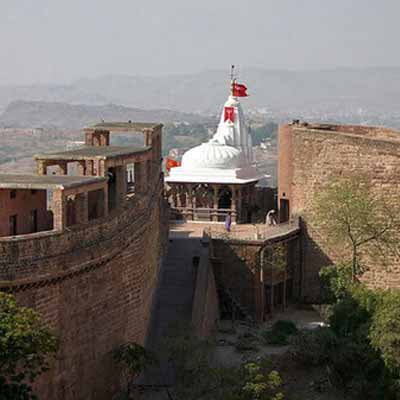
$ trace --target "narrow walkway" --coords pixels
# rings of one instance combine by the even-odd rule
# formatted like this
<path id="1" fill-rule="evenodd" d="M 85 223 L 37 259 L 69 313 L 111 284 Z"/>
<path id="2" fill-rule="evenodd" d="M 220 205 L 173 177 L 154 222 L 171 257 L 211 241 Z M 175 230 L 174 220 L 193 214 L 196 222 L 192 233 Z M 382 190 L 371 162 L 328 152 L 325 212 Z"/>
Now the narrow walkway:
<path id="1" fill-rule="evenodd" d="M 194 291 L 194 278 L 193 257 L 200 255 L 201 246 L 199 238 L 176 238 L 171 234 L 167 256 L 162 265 L 160 275 L 160 283 L 156 293 L 154 310 L 150 325 L 147 343 L 147 348 L 159 355 L 164 339 L 173 325 L 177 323 L 191 323 L 193 295 Z M 143 378 L 142 384 L 149 385 L 172 385 L 174 378 L 174 374 L 171 366 L 166 359 L 160 359 L 160 365 L 148 371 Z"/>

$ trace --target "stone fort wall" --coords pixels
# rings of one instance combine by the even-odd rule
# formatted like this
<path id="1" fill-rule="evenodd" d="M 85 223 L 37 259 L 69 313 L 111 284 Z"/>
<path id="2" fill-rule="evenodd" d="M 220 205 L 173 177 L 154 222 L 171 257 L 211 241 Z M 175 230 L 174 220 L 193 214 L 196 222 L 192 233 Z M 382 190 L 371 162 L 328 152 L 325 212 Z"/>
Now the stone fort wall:
<path id="1" fill-rule="evenodd" d="M 154 187 L 151 195 L 132 199 L 127 202 L 125 207 L 103 219 L 59 233 L 55 232 L 43 232 L 11 240 L 0 239 L 0 289 L 14 293 L 20 304 L 37 309 L 59 338 L 59 351 L 50 371 L 41 377 L 36 386 L 37 393 L 42 400 L 86 399 L 110 399 L 119 387 L 119 372 L 112 360 L 111 352 L 116 346 L 132 340 L 144 345 L 149 322 L 153 293 L 157 283 L 160 262 L 168 233 L 168 222 L 167 207 L 162 199 L 162 178 Z"/>
<path id="2" fill-rule="evenodd" d="M 279 134 L 279 158 L 278 169 L 279 191 L 278 196 L 281 207 L 283 201 L 288 201 L 291 215 L 299 214 L 304 216 L 303 255 L 303 267 L 304 299 L 312 301 L 318 298 L 320 286 L 318 276 L 319 269 L 341 258 L 344 249 L 329 247 L 312 216 L 315 198 L 333 178 L 360 176 L 368 178 L 374 189 L 395 204 L 399 202 L 400 184 L 400 134 L 389 129 L 354 126 L 295 124 L 281 126 Z M 383 288 L 392 287 L 400 287 L 400 260 L 393 259 L 389 268 L 372 262 L 367 266 L 371 269 L 364 274 L 363 278 L 370 286 Z"/>

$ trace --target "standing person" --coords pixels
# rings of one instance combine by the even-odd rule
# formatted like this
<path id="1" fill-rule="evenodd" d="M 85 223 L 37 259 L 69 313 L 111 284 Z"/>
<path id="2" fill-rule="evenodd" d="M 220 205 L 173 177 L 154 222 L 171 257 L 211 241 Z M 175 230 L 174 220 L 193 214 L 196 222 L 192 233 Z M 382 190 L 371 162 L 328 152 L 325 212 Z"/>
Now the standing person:
<path id="1" fill-rule="evenodd" d="M 230 232 L 231 225 L 232 219 L 231 220 L 231 215 L 232 214 L 228 213 L 225 220 L 225 228 L 227 232 Z"/>
<path id="2" fill-rule="evenodd" d="M 276 219 L 275 210 L 273 209 L 267 213 L 266 220 L 266 225 L 276 225 L 277 223 Z"/>

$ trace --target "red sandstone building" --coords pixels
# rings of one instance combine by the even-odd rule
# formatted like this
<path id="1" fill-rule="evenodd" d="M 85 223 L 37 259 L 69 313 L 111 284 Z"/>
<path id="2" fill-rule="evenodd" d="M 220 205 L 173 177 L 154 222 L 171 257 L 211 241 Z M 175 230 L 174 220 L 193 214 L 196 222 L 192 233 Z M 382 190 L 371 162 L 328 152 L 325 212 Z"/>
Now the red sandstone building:
<path id="1" fill-rule="evenodd" d="M 0 289 L 15 294 L 19 303 L 36 309 L 55 332 L 60 342 L 60 348 L 51 370 L 40 378 L 35 389 L 41 399 L 110 399 L 120 386 L 120 372 L 111 359 L 111 351 L 122 343 L 133 342 L 144 344 L 147 336 L 154 291 L 158 280 L 160 262 L 167 236 L 167 208 L 163 200 L 163 175 L 161 171 L 161 141 L 162 125 L 134 123 L 101 123 L 85 130 L 86 146 L 72 150 L 36 155 L 38 175 L 0 175 Z M 144 147 L 117 147 L 109 145 L 111 132 L 141 133 L 144 137 Z"/>

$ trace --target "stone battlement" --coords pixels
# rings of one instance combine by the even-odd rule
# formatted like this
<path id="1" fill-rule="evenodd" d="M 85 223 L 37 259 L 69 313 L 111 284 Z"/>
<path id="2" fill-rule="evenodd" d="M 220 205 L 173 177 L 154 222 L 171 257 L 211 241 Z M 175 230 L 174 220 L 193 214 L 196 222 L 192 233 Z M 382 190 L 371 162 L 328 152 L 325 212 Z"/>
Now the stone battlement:
<path id="1" fill-rule="evenodd" d="M 38 175 L 0 175 L 0 290 L 14 293 L 19 304 L 34 308 L 54 331 L 59 340 L 59 350 L 50 370 L 35 383 L 35 391 L 42 400 L 111 399 L 120 387 L 120 371 L 111 358 L 112 350 L 124 343 L 133 342 L 144 344 L 147 336 L 155 288 L 158 282 L 160 264 L 166 247 L 168 234 L 168 206 L 163 197 L 163 175 L 161 169 L 161 144 L 162 124 L 138 124 L 130 123 L 105 123 L 85 129 L 86 145 L 79 149 L 36 155 Z M 140 148 L 110 146 L 109 136 L 111 131 L 140 131 L 144 136 L 144 146 Z"/>
<path id="2" fill-rule="evenodd" d="M 289 125 L 296 130 L 302 130 L 310 132 L 318 132 L 322 133 L 327 132 L 333 132 L 337 134 L 348 135 L 373 140 L 394 142 L 392 143 L 400 144 L 400 132 L 393 129 L 382 127 L 376 127 L 356 125 L 347 125 L 325 124 L 319 124 L 303 122 L 297 120 L 290 124 Z"/>

